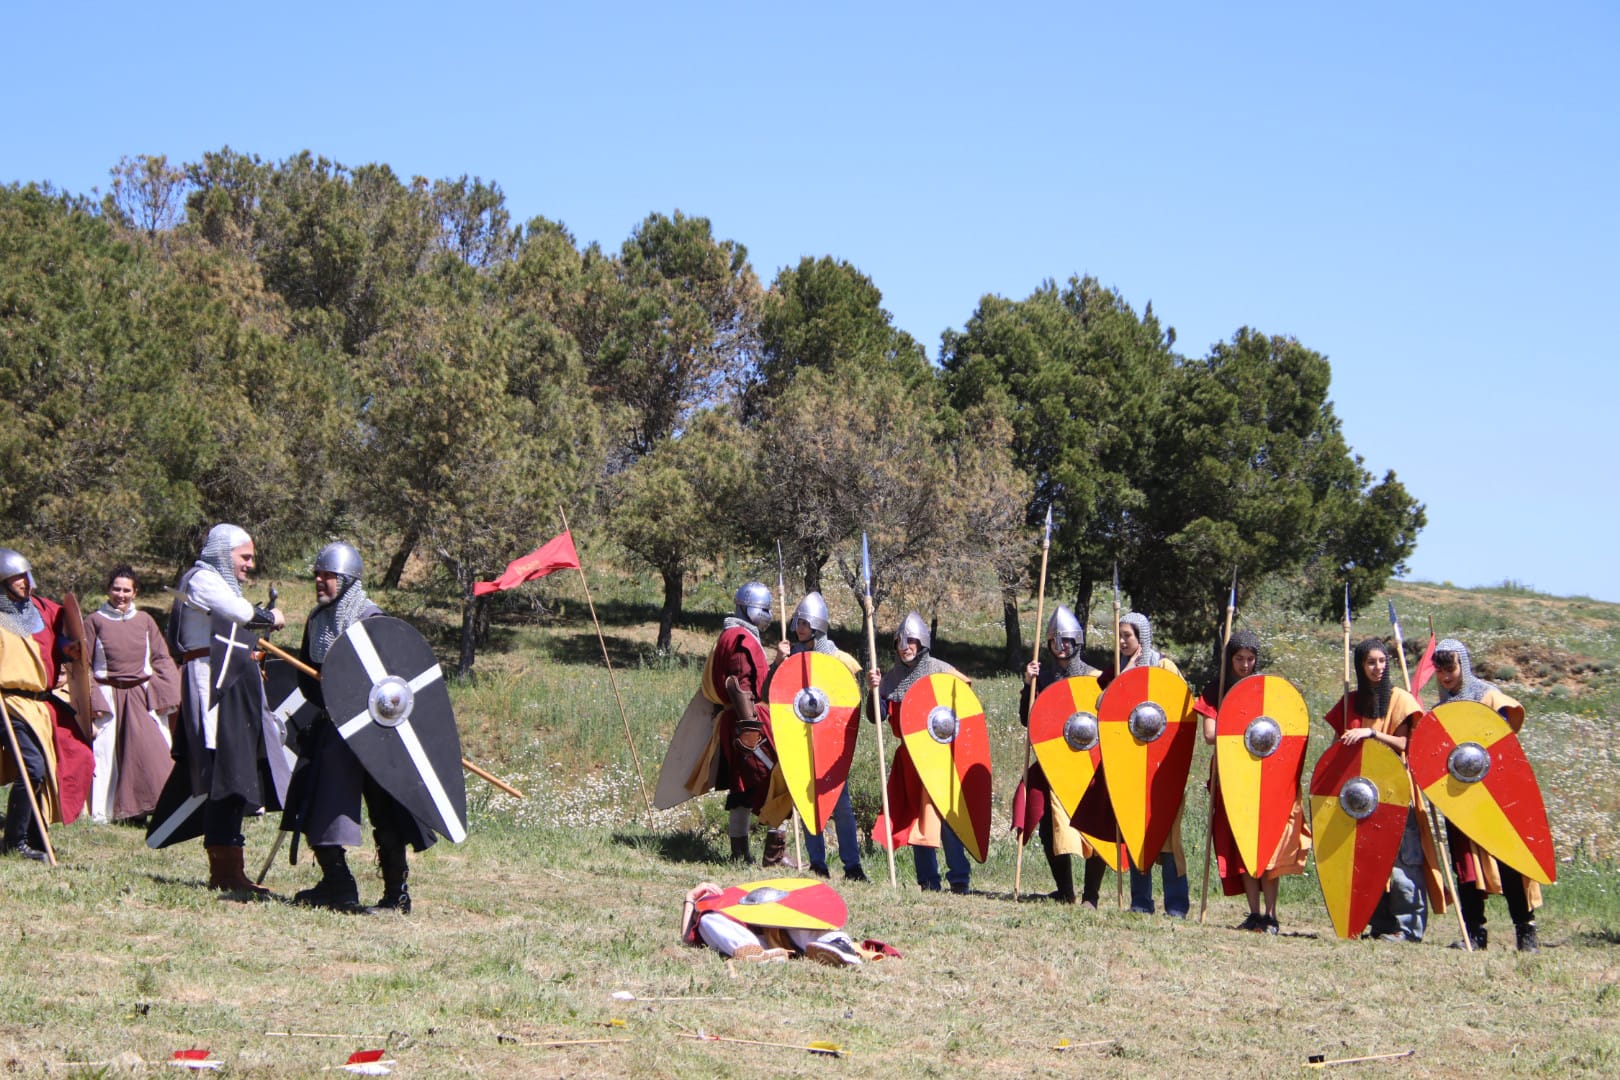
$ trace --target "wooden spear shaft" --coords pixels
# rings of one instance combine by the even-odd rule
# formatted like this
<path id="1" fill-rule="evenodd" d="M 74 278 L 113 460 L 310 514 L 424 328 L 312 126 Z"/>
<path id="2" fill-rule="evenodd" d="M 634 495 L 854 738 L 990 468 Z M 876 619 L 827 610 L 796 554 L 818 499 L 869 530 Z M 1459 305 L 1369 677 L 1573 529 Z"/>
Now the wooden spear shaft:
<path id="1" fill-rule="evenodd" d="M 1440 864 L 1446 889 L 1456 911 L 1465 951 L 1473 952 L 1472 942 L 1461 908 L 1460 901 L 1450 864 L 1449 845 L 1443 845 L 1444 835 L 1440 826 L 1437 809 L 1432 802 L 1425 799 L 1411 772 L 1409 763 L 1404 753 L 1402 757 L 1411 784 L 1413 799 L 1413 810 L 1422 826 L 1428 830 L 1436 861 Z M 1405 655 L 1402 631 L 1391 599 L 1389 603 L 1389 612 L 1404 683 L 1409 693 L 1416 697 Z"/>
<path id="2" fill-rule="evenodd" d="M 1121 609 L 1118 567 L 1116 560 L 1113 567 L 1113 601 L 1114 645 L 1113 670 L 1115 679 L 1119 676 L 1121 661 L 1119 643 L 1119 630 Z M 1116 883 L 1116 902 L 1119 909 L 1124 910 L 1124 880 L 1127 856 L 1122 853 L 1123 843 L 1122 832 L 1116 816 L 1115 839 Z"/>
<path id="3" fill-rule="evenodd" d="M 3 720 L 9 748 L 13 756 L 17 772 L 16 783 L 21 784 L 24 789 L 33 820 L 38 826 L 48 864 L 53 867 L 58 865 L 50 838 L 48 824 L 43 814 L 32 783 L 28 775 L 9 708 L 4 699 L 4 695 L 0 693 L 0 716 Z"/>
<path id="4" fill-rule="evenodd" d="M 584 593 L 603 655 L 610 681 L 620 714 L 624 731 L 637 775 L 639 788 L 650 825 L 653 815 L 653 808 L 648 795 L 639 757 L 631 733 L 626 710 L 620 693 L 603 634 L 595 610 L 582 564 L 576 567 L 579 572 Z M 559 504 L 558 510 L 565 532 L 571 534 L 565 512 Z"/>
<path id="5" fill-rule="evenodd" d="M 878 697 L 877 688 L 869 685 L 868 692 L 877 739 L 880 795 L 887 842 L 885 846 L 891 888 L 897 890 L 892 813 L 887 787 L 887 767 L 883 728 L 887 721 Z M 873 681 L 870 677 L 879 673 L 876 645 L 875 613 L 871 592 L 869 554 L 864 533 L 862 543 L 862 554 L 864 590 L 862 600 L 866 626 L 869 663 L 869 683 Z"/>
<path id="6" fill-rule="evenodd" d="M 1027 809 L 1031 793 L 1029 783 L 1030 766 L 1032 754 L 1032 740 L 1029 728 L 1029 717 L 1025 714 L 1025 754 L 1023 772 L 1021 776 L 1025 797 L 1024 804 L 1026 821 L 1014 821 L 1014 828 L 1019 837 L 1015 865 L 1015 877 L 1013 887 L 1013 899 L 1018 901 L 1020 893 L 1022 860 L 1028 837 L 1024 829 L 1028 816 Z M 1044 600 L 1050 543 L 1051 511 L 1048 507 L 1042 543 L 1040 577 L 1031 664 L 1038 663 L 1044 614 Z M 1029 690 L 1030 707 L 1032 711 L 1036 692 L 1035 683 L 1032 679 Z M 1015 814 L 1018 809 L 1016 798 L 1014 804 Z"/>
<path id="7" fill-rule="evenodd" d="M 266 652 L 283 660 L 300 672 L 312 678 L 319 680 L 321 676 L 318 670 L 301 660 L 295 655 L 263 638 L 259 638 L 257 644 Z M 465 770 L 484 780 L 504 792 L 517 798 L 527 798 L 523 792 L 478 766 L 463 756 L 461 762 Z M 276 855 L 272 849 L 271 860 Z M 261 872 L 260 882 L 264 876 Z"/>
<path id="8" fill-rule="evenodd" d="M 776 543 L 778 558 L 778 591 L 782 641 L 791 643 L 788 636 L 788 629 L 785 586 L 785 571 L 780 540 Z M 798 868 L 802 869 L 805 865 L 803 854 L 799 813 L 795 802 L 790 809 L 791 822 L 794 838 L 795 856 Z"/>
<path id="9" fill-rule="evenodd" d="M 1210 804 L 1206 830 L 1206 840 L 1202 879 L 1199 920 L 1201 926 L 1205 923 L 1212 856 L 1213 827 L 1219 796 L 1218 754 L 1211 758 L 1211 781 L 1209 797 Z M 1235 591 L 1237 572 L 1234 567 L 1233 581 L 1227 606 L 1219 656 L 1220 673 L 1218 679 L 1218 692 L 1215 704 L 1217 712 L 1224 697 L 1229 660 L 1227 655 L 1235 609 Z"/>

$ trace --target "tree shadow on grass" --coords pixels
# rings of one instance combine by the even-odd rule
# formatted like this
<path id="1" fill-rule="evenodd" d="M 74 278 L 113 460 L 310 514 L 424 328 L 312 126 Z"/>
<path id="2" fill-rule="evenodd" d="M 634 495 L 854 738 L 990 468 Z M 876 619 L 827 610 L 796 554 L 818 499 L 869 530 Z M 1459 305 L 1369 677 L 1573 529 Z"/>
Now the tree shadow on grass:
<path id="1" fill-rule="evenodd" d="M 612 836 L 615 843 L 638 850 L 652 852 L 665 861 L 677 863 L 720 863 L 728 856 L 706 834 L 690 830 L 680 830 L 674 832 L 657 834 L 617 832 Z"/>

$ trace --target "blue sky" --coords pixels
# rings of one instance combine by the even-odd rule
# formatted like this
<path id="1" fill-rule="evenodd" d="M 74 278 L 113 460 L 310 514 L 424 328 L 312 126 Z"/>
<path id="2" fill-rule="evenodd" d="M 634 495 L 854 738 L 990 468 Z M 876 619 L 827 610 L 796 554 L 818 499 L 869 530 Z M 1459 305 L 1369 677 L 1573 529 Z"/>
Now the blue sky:
<path id="1" fill-rule="evenodd" d="M 162 154 L 179 163 L 225 145 L 275 160 L 306 148 L 352 166 L 382 160 L 406 176 L 478 175 L 502 185 L 514 216 L 561 219 L 579 239 L 615 249 L 649 211 L 707 215 L 720 236 L 743 241 L 762 280 L 805 255 L 846 258 L 874 278 L 897 322 L 937 355 L 940 332 L 963 324 L 985 292 L 1021 298 L 1045 279 L 1089 272 L 1177 329 L 1179 351 L 1198 356 L 1241 326 L 1295 336 L 1333 361 L 1333 397 L 1350 443 L 1376 474 L 1392 468 L 1429 510 L 1410 576 L 1471 586 L 1513 580 L 1546 591 L 1620 601 L 1620 562 L 1610 557 L 1620 520 L 1609 485 L 1619 384 L 1610 318 L 1620 281 L 1620 14 L 1612 4 L 1096 5 L 823 4 L 793 9 L 781 5 L 293 4 L 277 5 L 9 5 L 0 82 L 0 182 L 38 180 L 88 192 L 123 155 Z"/>

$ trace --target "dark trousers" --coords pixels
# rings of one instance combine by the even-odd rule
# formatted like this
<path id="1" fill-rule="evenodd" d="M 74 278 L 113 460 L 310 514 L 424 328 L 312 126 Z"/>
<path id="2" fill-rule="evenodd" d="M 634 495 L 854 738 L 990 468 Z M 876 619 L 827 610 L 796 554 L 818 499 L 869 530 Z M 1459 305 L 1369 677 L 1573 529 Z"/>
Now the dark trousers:
<path id="1" fill-rule="evenodd" d="M 245 813 L 245 800 L 239 796 L 230 796 L 220 799 L 211 799 L 204 805 L 204 844 L 209 847 L 221 846 L 242 847 L 245 842 L 241 829 Z"/>

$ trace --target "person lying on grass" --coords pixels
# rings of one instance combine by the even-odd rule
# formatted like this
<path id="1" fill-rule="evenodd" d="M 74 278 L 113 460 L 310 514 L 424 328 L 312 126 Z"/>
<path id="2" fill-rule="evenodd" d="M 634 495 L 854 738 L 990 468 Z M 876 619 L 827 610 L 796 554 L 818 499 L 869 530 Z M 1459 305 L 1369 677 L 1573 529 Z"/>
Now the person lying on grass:
<path id="1" fill-rule="evenodd" d="M 871 941 L 857 945 L 843 928 L 848 913 L 842 898 L 827 883 L 810 879 L 778 878 L 723 889 L 712 882 L 699 882 L 685 897 L 680 935 L 683 942 L 693 945 L 706 944 L 729 958 L 753 962 L 784 960 L 801 955 L 832 967 L 858 966 L 866 960 L 899 955 L 893 948 Z"/>

